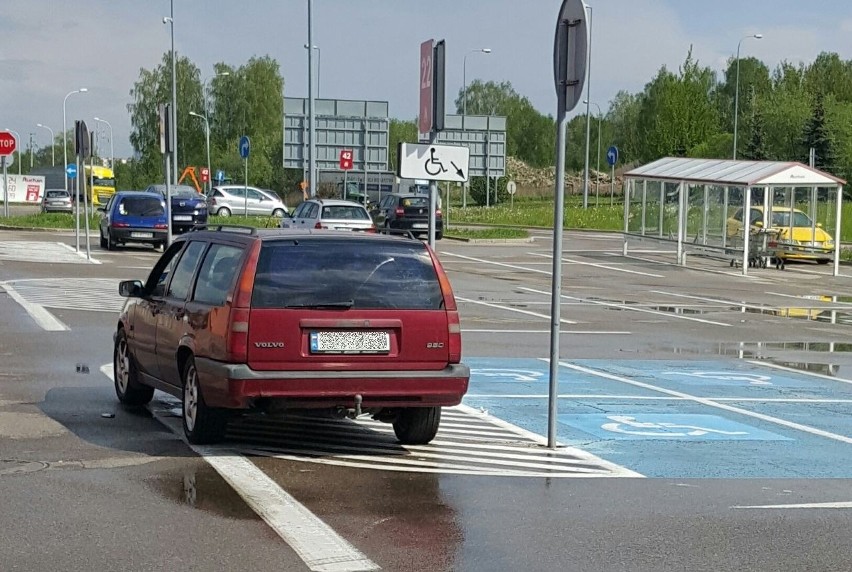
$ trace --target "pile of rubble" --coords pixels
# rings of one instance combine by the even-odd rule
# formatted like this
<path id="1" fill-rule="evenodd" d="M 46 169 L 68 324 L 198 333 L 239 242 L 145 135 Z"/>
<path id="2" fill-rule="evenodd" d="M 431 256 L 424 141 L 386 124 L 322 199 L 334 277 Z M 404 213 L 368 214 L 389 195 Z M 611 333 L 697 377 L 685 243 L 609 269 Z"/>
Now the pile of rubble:
<path id="1" fill-rule="evenodd" d="M 554 166 L 541 168 L 531 167 L 519 159 L 509 156 L 507 160 L 507 176 L 516 182 L 519 188 L 533 192 L 547 190 L 551 192 L 555 185 L 556 171 Z M 566 173 L 566 179 L 565 183 L 569 193 L 581 192 L 583 181 L 580 173 Z M 595 185 L 599 183 L 602 187 L 610 184 L 610 175 L 606 172 L 599 172 L 590 168 L 590 185 Z M 621 182 L 619 177 L 616 177 L 616 188 L 620 189 Z"/>

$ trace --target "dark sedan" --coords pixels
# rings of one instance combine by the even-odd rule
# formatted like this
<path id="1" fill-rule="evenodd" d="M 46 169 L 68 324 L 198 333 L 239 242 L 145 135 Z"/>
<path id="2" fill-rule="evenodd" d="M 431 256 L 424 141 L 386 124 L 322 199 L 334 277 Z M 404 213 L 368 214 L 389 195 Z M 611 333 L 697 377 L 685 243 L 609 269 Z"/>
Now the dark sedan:
<path id="1" fill-rule="evenodd" d="M 182 233 L 192 229 L 196 224 L 207 224 L 208 215 L 206 197 L 202 194 L 197 192 L 194 187 L 187 185 L 172 185 L 170 189 L 171 197 L 172 232 L 176 234 Z M 148 187 L 145 191 L 157 193 L 164 197 L 166 196 L 166 185 L 156 184 Z"/>
<path id="2" fill-rule="evenodd" d="M 429 216 L 430 210 L 429 197 L 421 194 L 405 194 L 393 193 L 383 197 L 380 203 L 370 214 L 378 228 L 409 230 L 415 235 L 426 235 L 428 231 Z M 443 233 L 443 225 L 441 209 L 437 209 L 435 213 L 435 238 L 441 240 Z"/>

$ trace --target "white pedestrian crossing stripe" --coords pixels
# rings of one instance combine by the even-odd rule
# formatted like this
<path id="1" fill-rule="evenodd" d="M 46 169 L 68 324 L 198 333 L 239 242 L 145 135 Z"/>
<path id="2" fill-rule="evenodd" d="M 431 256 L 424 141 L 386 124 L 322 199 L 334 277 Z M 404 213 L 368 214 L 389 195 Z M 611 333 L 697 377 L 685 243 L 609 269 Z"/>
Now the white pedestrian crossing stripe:
<path id="1" fill-rule="evenodd" d="M 391 425 L 366 418 L 354 420 L 295 413 L 274 418 L 260 415 L 239 418 L 229 423 L 226 443 L 213 447 L 225 452 L 235 452 L 248 456 L 260 456 L 284 460 L 387 471 L 467 475 L 564 478 L 571 477 L 637 477 L 641 475 L 575 448 L 547 449 L 533 436 L 519 428 L 465 406 L 443 408 L 440 427 L 434 440 L 428 446 L 401 445 L 396 438 Z M 172 424 L 179 432 L 180 402 L 168 396 L 164 396 L 151 404 L 155 416 L 168 425 Z"/>
<path id="2" fill-rule="evenodd" d="M 4 283 L 4 287 L 12 287 L 18 295 L 28 302 L 45 308 L 88 311 L 110 312 L 115 313 L 119 312 L 123 306 L 124 300 L 118 293 L 119 280 L 104 278 L 45 278 L 41 279 L 32 279 L 12 280 Z"/>
<path id="3" fill-rule="evenodd" d="M 84 250 L 78 253 L 75 249 L 63 243 L 39 241 L 0 241 L 0 260 L 43 263 L 78 264 L 100 264 L 95 260 L 87 260 Z"/>

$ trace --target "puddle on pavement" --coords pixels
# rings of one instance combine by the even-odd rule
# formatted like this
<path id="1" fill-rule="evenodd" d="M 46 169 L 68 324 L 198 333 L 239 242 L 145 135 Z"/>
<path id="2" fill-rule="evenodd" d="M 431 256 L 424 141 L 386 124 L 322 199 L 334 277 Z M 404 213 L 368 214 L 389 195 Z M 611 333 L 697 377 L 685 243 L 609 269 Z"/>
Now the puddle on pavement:
<path id="1" fill-rule="evenodd" d="M 165 473 L 146 479 L 145 483 L 161 495 L 182 505 L 186 505 L 208 513 L 232 519 L 243 520 L 255 520 L 259 518 L 246 504 L 242 499 L 224 480 L 214 469 L 207 467 L 179 472 Z"/>
<path id="2" fill-rule="evenodd" d="M 697 348 L 671 347 L 666 349 L 678 355 L 711 356 L 721 356 L 749 360 L 758 360 L 804 372 L 821 374 L 834 377 L 840 376 L 852 366 L 839 363 L 852 361 L 852 343 L 826 342 L 744 342 L 740 343 L 722 343 L 717 346 Z M 830 359 L 831 355 L 836 355 L 836 359 Z"/>

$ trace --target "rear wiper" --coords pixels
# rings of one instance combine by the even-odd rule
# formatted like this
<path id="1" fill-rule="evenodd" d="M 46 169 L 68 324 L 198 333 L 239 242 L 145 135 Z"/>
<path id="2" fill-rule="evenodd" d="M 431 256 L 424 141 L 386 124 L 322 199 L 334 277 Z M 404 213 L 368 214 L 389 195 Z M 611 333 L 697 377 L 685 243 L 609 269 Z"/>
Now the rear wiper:
<path id="1" fill-rule="evenodd" d="M 354 300 L 345 300 L 347 301 L 327 302 L 304 303 L 300 304 L 290 304 L 283 307 L 287 308 L 300 308 L 323 309 L 350 308 L 354 305 Z"/>

